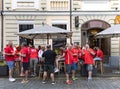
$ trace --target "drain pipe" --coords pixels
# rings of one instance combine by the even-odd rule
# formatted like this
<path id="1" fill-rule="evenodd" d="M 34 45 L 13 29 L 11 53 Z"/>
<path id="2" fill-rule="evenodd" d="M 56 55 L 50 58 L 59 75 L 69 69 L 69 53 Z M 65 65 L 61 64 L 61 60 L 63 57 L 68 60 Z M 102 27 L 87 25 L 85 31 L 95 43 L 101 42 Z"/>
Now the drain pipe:
<path id="1" fill-rule="evenodd" d="M 3 31 L 4 28 L 4 18 L 3 14 L 4 10 L 4 0 L 2 0 L 2 5 L 1 18 L 1 51 L 3 51 L 3 47 L 4 35 L 3 36 L 4 32 L 3 33 L 4 29 Z"/>

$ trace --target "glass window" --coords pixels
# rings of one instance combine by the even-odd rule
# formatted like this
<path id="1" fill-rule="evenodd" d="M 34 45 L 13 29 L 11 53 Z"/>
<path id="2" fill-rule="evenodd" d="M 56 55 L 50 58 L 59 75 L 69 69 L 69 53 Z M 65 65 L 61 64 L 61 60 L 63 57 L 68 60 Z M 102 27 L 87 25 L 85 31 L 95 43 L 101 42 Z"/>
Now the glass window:
<path id="1" fill-rule="evenodd" d="M 26 31 L 24 30 L 32 29 L 33 28 L 33 24 L 19 24 L 19 32 Z M 34 44 L 33 41 L 34 43 L 33 39 L 27 39 L 20 37 L 19 38 L 19 44 L 21 44 L 23 42 L 27 42 L 27 45 L 31 44 L 32 46 Z"/>
<path id="2" fill-rule="evenodd" d="M 98 10 L 96 11 L 101 10 L 108 10 L 109 8 L 109 0 L 83 0 L 82 5 L 82 10 Z"/>
<path id="3" fill-rule="evenodd" d="M 38 8 L 39 4 L 39 0 L 13 0 L 12 4 L 14 5 L 12 5 L 13 9 L 20 8 L 33 8 L 38 9 L 39 7 Z"/>

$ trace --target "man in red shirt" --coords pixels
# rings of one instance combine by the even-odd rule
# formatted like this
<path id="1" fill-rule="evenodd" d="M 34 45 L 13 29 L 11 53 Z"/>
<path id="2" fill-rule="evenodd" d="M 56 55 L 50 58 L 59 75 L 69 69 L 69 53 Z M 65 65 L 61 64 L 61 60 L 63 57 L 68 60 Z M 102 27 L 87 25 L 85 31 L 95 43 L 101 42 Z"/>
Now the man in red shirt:
<path id="1" fill-rule="evenodd" d="M 96 47 L 96 51 L 97 49 L 96 54 L 96 58 L 95 56 L 94 61 L 99 61 L 103 60 L 104 55 L 102 50 L 98 47 Z M 97 64 L 95 62 L 95 67 L 97 67 Z"/>
<path id="2" fill-rule="evenodd" d="M 38 51 L 33 45 L 30 49 L 30 66 L 31 72 L 31 76 L 36 76 L 36 68 L 38 61 Z"/>
<path id="3" fill-rule="evenodd" d="M 28 77 L 29 63 L 29 48 L 28 48 L 26 43 L 24 41 L 21 46 L 22 46 L 22 48 L 20 52 L 21 59 L 24 72 L 25 72 L 25 79 L 23 79 L 21 83 L 27 83 L 28 81 Z"/>
<path id="4" fill-rule="evenodd" d="M 92 78 L 92 73 L 94 61 L 93 57 L 95 54 L 93 50 L 93 49 L 90 48 L 88 44 L 86 44 L 85 49 L 82 50 L 82 52 L 84 56 L 84 62 L 87 66 L 88 76 L 88 80 L 91 80 Z"/>
<path id="5" fill-rule="evenodd" d="M 7 48 L 4 48 L 5 59 L 9 68 L 9 81 L 14 82 L 16 80 L 11 76 L 13 76 L 13 72 L 14 64 L 14 58 L 15 52 L 13 48 L 13 43 L 10 41 L 9 41 L 7 46 L 5 47 Z"/>
<path id="6" fill-rule="evenodd" d="M 65 55 L 65 59 L 66 69 L 66 83 L 68 84 L 72 84 L 72 82 L 69 77 L 70 73 L 71 73 L 73 61 L 73 56 L 71 48 L 72 50 L 72 46 L 70 45 L 68 45 L 67 49 L 64 54 Z"/>
<path id="7" fill-rule="evenodd" d="M 77 43 L 76 45 L 75 43 L 73 49 L 72 47 L 73 58 L 72 71 L 72 79 L 75 80 L 77 79 L 75 76 L 76 71 L 78 67 L 78 59 L 79 51 Z"/>

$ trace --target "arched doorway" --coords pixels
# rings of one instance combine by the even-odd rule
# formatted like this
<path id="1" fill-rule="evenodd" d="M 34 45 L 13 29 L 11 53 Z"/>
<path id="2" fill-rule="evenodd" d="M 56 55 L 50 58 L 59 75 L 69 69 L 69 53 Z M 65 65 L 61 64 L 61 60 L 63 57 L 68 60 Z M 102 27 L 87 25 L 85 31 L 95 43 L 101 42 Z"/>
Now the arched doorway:
<path id="1" fill-rule="evenodd" d="M 110 23 L 109 25 L 107 22 L 100 20 L 92 20 L 88 21 L 83 24 L 82 23 L 81 30 L 81 44 L 82 46 L 86 44 L 87 43 L 89 43 L 91 47 L 95 47 L 96 46 L 100 47 L 103 51 L 105 55 L 110 55 L 110 38 L 96 38 L 95 35 L 100 32 L 104 30 L 109 27 L 110 27 Z"/>

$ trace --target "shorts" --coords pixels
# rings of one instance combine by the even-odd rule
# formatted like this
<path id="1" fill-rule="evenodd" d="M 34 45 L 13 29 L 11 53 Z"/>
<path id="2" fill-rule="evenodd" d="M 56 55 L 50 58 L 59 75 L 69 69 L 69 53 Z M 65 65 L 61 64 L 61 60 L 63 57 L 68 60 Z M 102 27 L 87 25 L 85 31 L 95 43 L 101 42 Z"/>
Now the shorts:
<path id="1" fill-rule="evenodd" d="M 44 72 L 48 72 L 49 70 L 50 73 L 54 73 L 54 65 L 46 64 L 44 64 Z"/>
<path id="2" fill-rule="evenodd" d="M 7 61 L 7 64 L 9 68 L 9 70 L 14 68 L 14 61 Z"/>
<path id="3" fill-rule="evenodd" d="M 23 69 L 24 71 L 29 70 L 29 62 L 24 62 L 22 63 Z"/>
<path id="4" fill-rule="evenodd" d="M 35 69 L 38 63 L 38 59 L 31 59 L 30 62 L 30 68 L 34 68 Z"/>
<path id="5" fill-rule="evenodd" d="M 94 61 L 98 61 L 103 60 L 99 57 L 96 57 L 95 56 Z"/>
<path id="6" fill-rule="evenodd" d="M 78 66 L 78 63 L 73 62 L 72 66 L 72 70 L 77 70 Z"/>
<path id="7" fill-rule="evenodd" d="M 72 65 L 70 64 L 66 64 L 66 74 L 70 74 L 72 69 Z"/>
<path id="8" fill-rule="evenodd" d="M 87 68 L 87 71 L 92 71 L 93 69 L 93 65 L 91 64 L 87 64 L 86 68 L 87 66 L 86 70 Z"/>

